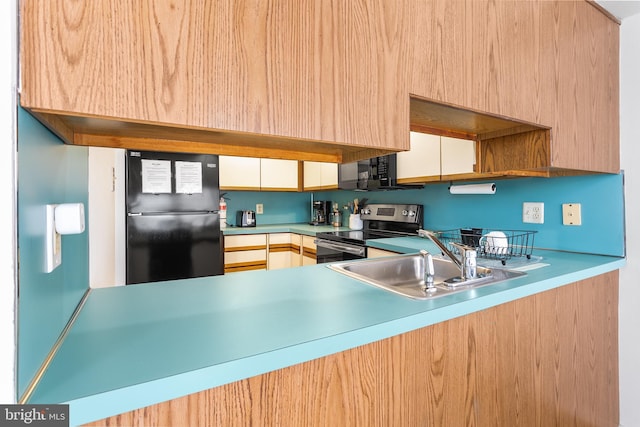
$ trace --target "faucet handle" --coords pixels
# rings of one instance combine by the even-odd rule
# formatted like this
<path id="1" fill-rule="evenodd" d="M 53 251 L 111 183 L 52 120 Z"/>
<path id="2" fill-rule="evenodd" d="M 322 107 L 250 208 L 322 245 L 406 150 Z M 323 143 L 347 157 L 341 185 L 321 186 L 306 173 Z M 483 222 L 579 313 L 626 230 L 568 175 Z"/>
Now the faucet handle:
<path id="1" fill-rule="evenodd" d="M 453 242 L 450 242 L 451 245 L 456 248 L 461 256 L 465 256 L 465 254 L 475 252 L 476 250 L 475 248 L 467 245 Z"/>
<path id="2" fill-rule="evenodd" d="M 475 248 L 463 244 L 453 243 L 452 241 L 451 245 L 455 247 L 459 251 L 461 258 L 461 279 L 463 280 L 472 279 L 476 278 L 477 272 L 477 264 L 476 262 L 477 252 Z"/>

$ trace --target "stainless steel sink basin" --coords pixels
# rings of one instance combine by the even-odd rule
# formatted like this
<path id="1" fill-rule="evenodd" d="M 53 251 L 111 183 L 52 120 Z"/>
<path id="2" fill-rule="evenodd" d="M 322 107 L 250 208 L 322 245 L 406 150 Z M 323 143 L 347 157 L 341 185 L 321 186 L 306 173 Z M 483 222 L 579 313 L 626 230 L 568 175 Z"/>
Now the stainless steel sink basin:
<path id="1" fill-rule="evenodd" d="M 490 269 L 478 266 L 477 271 L 479 277 L 464 281 L 460 281 L 460 271 L 454 263 L 444 258 L 433 258 L 435 270 L 434 287 L 427 291 L 424 282 L 424 258 L 418 254 L 409 254 L 364 260 L 351 261 L 329 264 L 328 267 L 335 271 L 377 287 L 408 297 L 416 299 L 431 299 L 463 291 L 493 284 L 506 280 L 526 275 L 524 272 L 502 269 Z"/>

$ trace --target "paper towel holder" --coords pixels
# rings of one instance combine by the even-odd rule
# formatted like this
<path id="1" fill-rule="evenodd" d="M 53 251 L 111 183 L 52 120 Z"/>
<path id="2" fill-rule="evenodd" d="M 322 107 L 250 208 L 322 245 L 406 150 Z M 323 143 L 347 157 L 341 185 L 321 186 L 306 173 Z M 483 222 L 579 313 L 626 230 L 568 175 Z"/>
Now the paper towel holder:
<path id="1" fill-rule="evenodd" d="M 486 183 L 464 184 L 453 184 L 451 181 L 448 189 L 451 194 L 488 194 L 490 195 L 495 194 L 497 188 L 495 183 Z"/>
<path id="2" fill-rule="evenodd" d="M 52 204 L 46 205 L 45 258 L 45 273 L 52 272 L 55 268 L 61 264 L 61 236 L 68 234 L 79 234 L 85 232 L 85 216 L 83 203 L 67 203 L 63 204 Z"/>

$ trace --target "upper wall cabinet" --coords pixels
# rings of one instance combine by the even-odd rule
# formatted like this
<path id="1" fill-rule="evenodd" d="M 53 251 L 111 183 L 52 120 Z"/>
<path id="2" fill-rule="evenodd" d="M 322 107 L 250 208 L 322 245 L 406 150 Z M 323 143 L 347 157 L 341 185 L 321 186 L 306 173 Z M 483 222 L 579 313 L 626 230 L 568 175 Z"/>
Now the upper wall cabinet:
<path id="1" fill-rule="evenodd" d="M 422 183 L 445 180 L 467 179 L 475 177 L 476 154 L 475 147 L 476 141 L 415 132 L 411 132 L 410 145 L 410 151 L 397 153 L 397 177 L 398 183 Z"/>
<path id="2" fill-rule="evenodd" d="M 268 191 L 298 191 L 301 187 L 300 183 L 299 162 L 294 160 L 268 159 L 263 159 L 246 157 L 226 156 L 220 156 L 220 190 Z"/>
<path id="3" fill-rule="evenodd" d="M 405 3 L 416 30 L 408 54 L 411 59 L 409 90 L 412 95 L 411 125 L 420 125 L 428 133 L 435 129 L 467 134 L 480 141 L 478 173 L 548 175 L 588 171 L 617 173 L 619 169 L 619 24 L 602 12 L 594 2 L 578 1 L 437 1 Z M 432 107 L 434 103 L 448 106 L 442 118 Z"/>
<path id="4" fill-rule="evenodd" d="M 244 155 L 248 145 L 255 157 L 343 163 L 409 149 L 409 129 L 478 141 L 477 175 L 541 175 L 619 171 L 619 24 L 600 10 L 593 1 L 543 1 L 439 0 L 371 1 L 257 0 L 201 2 L 190 0 L 142 0 L 133 2 L 105 0 L 21 0 L 20 37 L 21 104 L 70 144 Z"/>
<path id="5" fill-rule="evenodd" d="M 316 162 L 307 161 L 303 163 L 304 171 L 303 175 L 304 189 L 306 191 L 333 190 L 338 189 L 338 166 L 336 163 Z"/>
<path id="6" fill-rule="evenodd" d="M 21 103 L 67 142 L 75 144 L 241 155 L 252 145 L 252 156 L 337 162 L 350 161 L 408 148 L 408 136 L 404 131 L 409 120 L 408 95 L 398 78 L 406 73 L 408 63 L 401 61 L 400 48 L 407 43 L 408 18 L 396 4 L 363 0 L 339 2 L 289 0 L 270 2 L 259 0 L 237 1 L 150 0 L 133 1 L 89 0 L 21 0 L 20 20 Z"/>

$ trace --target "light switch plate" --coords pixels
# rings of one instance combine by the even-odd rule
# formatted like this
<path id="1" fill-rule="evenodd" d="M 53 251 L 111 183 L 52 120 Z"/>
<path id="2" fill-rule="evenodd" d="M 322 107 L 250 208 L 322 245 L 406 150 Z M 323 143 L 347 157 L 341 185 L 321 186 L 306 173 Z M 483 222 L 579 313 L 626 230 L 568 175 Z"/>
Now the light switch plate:
<path id="1" fill-rule="evenodd" d="M 61 264 L 61 235 L 56 231 L 55 224 L 55 207 L 58 205 L 46 205 L 46 214 L 45 241 L 45 273 L 53 272 L 52 271 Z"/>
<path id="2" fill-rule="evenodd" d="M 563 217 L 563 225 L 570 225 L 577 226 L 581 225 L 581 203 L 567 203 L 562 205 Z"/>

